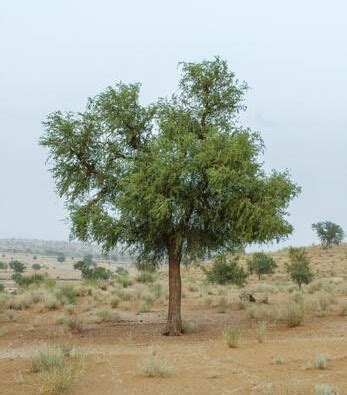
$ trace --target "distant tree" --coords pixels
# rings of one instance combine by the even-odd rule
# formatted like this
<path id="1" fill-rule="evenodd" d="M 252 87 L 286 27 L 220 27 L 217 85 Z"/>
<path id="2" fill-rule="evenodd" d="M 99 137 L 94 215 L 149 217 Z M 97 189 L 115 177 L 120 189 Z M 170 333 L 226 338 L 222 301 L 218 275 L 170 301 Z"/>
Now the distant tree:
<path id="1" fill-rule="evenodd" d="M 314 276 L 310 268 L 310 263 L 308 255 L 306 249 L 302 247 L 300 248 L 290 247 L 289 252 L 289 256 L 290 264 L 287 264 L 287 271 L 290 276 L 292 280 L 298 284 L 299 288 L 301 288 L 302 284 L 308 284 L 312 281 Z"/>
<path id="2" fill-rule="evenodd" d="M 209 270 L 205 270 L 206 277 L 209 282 L 223 285 L 228 284 L 234 284 L 239 286 L 243 286 L 246 282 L 247 274 L 243 268 L 239 263 L 239 257 L 237 256 L 232 257 L 225 254 L 218 254 L 214 259 L 212 266 Z"/>
<path id="3" fill-rule="evenodd" d="M 59 195 L 65 198 L 72 225 L 72 236 L 83 241 L 95 241 L 109 252 L 120 245 L 131 249 L 139 261 L 168 262 L 169 282 L 169 304 L 165 334 L 179 336 L 182 332 L 181 309 L 181 285 L 180 264 L 203 258 L 209 253 L 227 251 L 236 245 L 282 239 L 292 232 L 292 227 L 285 219 L 287 206 L 300 190 L 292 183 L 287 172 L 273 172 L 266 174 L 260 157 L 265 147 L 259 135 L 239 125 L 238 114 L 245 108 L 243 101 L 246 85 L 238 82 L 225 61 L 217 57 L 211 61 L 181 64 L 182 74 L 178 92 L 168 99 L 160 99 L 156 104 L 145 107 L 141 105 L 139 95 L 140 85 L 120 83 L 89 100 L 85 111 L 77 114 L 57 112 L 50 114 L 44 124 L 46 131 L 40 142 L 48 148 L 52 171 Z"/>
<path id="4" fill-rule="evenodd" d="M 65 262 L 66 258 L 65 255 L 60 255 L 57 257 L 57 261 L 61 263 L 64 262 Z"/>
<path id="5" fill-rule="evenodd" d="M 250 273 L 252 274 L 254 273 L 258 275 L 259 281 L 260 279 L 262 274 L 269 274 L 273 273 L 277 265 L 274 259 L 269 255 L 262 252 L 258 252 L 253 254 L 252 258 L 248 262 L 248 268 Z"/>
<path id="6" fill-rule="evenodd" d="M 31 266 L 35 273 L 36 275 L 37 271 L 41 270 L 41 268 L 42 268 L 40 264 L 36 263 L 35 263 Z"/>
<path id="7" fill-rule="evenodd" d="M 323 249 L 331 248 L 334 245 L 339 245 L 343 241 L 344 237 L 344 232 L 341 226 L 329 221 L 319 222 L 312 224 L 312 229 L 315 230 L 322 244 Z"/>
<path id="8" fill-rule="evenodd" d="M 26 268 L 25 264 L 17 260 L 12 260 L 9 264 L 10 268 L 17 274 L 19 274 L 23 273 L 26 269 Z"/>
<path id="9" fill-rule="evenodd" d="M 0 270 L 7 270 L 8 266 L 5 262 L 0 261 Z"/>
<path id="10" fill-rule="evenodd" d="M 91 265 L 87 264 L 83 261 L 79 261 L 73 265 L 76 270 L 80 270 L 81 272 L 81 276 L 83 279 L 92 280 L 104 279 L 108 279 L 111 277 L 112 273 L 108 270 L 102 267 L 95 267 Z"/>
<path id="11" fill-rule="evenodd" d="M 37 258 L 37 256 L 35 254 L 33 257 L 33 260 L 36 260 Z"/>

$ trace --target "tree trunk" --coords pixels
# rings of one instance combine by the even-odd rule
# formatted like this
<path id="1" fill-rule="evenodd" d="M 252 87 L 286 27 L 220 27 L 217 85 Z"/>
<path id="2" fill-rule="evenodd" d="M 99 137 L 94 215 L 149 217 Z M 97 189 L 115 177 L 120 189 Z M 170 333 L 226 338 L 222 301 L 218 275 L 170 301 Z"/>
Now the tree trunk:
<path id="1" fill-rule="evenodd" d="M 168 249 L 169 261 L 169 301 L 168 316 L 166 328 L 164 334 L 170 336 L 178 336 L 182 334 L 181 307 L 181 287 L 180 264 L 181 256 L 177 252 L 174 243 L 169 243 Z"/>

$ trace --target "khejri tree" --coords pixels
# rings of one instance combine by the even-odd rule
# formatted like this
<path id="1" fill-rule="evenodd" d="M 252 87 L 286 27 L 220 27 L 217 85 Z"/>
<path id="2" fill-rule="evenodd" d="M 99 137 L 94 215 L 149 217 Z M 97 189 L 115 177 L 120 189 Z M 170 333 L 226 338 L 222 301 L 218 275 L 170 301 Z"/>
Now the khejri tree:
<path id="1" fill-rule="evenodd" d="M 168 261 L 169 281 L 169 298 L 168 315 L 165 333 L 169 335 L 182 334 L 181 315 L 181 285 L 180 266 L 215 253 L 225 252 L 254 242 L 263 243 L 284 238 L 294 229 L 286 220 L 288 204 L 300 191 L 287 172 L 264 172 L 261 158 L 264 147 L 260 135 L 239 125 L 238 114 L 245 109 L 243 100 L 247 85 L 238 82 L 225 61 L 217 57 L 210 61 L 181 64 L 181 79 L 176 93 L 145 107 L 139 102 L 140 85 L 119 83 L 87 101 L 86 110 L 78 114 L 57 112 L 50 114 L 44 123 L 45 132 L 40 141 L 41 145 L 48 148 L 52 174 L 60 197 L 64 197 L 70 217 L 72 237 L 85 241 L 95 241 L 107 251 L 120 245 L 131 250 L 140 264 L 144 262 L 155 265 Z"/>

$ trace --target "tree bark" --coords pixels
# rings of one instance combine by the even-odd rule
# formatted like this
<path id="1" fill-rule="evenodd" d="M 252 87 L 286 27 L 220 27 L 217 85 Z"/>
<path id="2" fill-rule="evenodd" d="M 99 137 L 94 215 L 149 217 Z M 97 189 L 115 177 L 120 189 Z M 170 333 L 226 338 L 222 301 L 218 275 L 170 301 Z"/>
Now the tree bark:
<path id="1" fill-rule="evenodd" d="M 169 300 L 168 315 L 166 327 L 164 334 L 170 336 L 178 336 L 182 334 L 181 307 L 181 284 L 180 265 L 181 257 L 179 253 L 177 253 L 174 243 L 170 242 L 168 246 L 169 264 Z"/>

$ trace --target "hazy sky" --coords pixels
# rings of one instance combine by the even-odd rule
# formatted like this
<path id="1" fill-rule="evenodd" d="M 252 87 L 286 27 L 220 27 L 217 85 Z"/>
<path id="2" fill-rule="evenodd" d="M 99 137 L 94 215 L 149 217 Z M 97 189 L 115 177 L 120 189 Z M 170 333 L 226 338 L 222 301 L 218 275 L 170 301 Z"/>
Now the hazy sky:
<path id="1" fill-rule="evenodd" d="M 345 1 L 272 1 L 262 0 L 244 1 L 225 0 L 125 1 L 85 0 L 33 1 L 0 0 L 0 238 L 11 237 L 53 239 L 68 239 L 69 231 L 63 204 L 55 195 L 53 183 L 45 165 L 46 153 L 37 143 L 42 131 L 41 122 L 49 112 L 57 110 L 82 110 L 88 96 L 93 96 L 109 85 L 120 80 L 127 82 L 142 81 L 143 102 L 150 102 L 175 90 L 178 77 L 177 62 L 182 61 L 200 61 L 218 55 L 227 60 L 239 79 L 247 81 L 251 88 L 246 97 L 248 110 L 242 117 L 243 124 L 261 132 L 267 148 L 264 159 L 267 168 L 290 169 L 293 178 L 302 188 L 302 193 L 290 207 L 291 219 L 296 231 L 287 242 L 293 244 L 310 244 L 316 240 L 310 226 L 317 220 L 333 220 L 347 229 L 347 26 L 346 22 L 347 6 Z"/>

